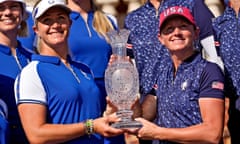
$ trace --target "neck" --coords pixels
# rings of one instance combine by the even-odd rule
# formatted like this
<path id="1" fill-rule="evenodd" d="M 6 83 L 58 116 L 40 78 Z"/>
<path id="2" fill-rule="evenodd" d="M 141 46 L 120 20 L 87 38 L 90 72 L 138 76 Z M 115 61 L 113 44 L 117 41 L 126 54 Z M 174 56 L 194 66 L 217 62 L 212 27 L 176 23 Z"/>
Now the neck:
<path id="1" fill-rule="evenodd" d="M 53 56 L 58 57 L 62 60 L 61 61 L 67 60 L 68 51 L 68 47 L 67 43 L 56 45 L 49 45 L 40 40 L 39 47 L 39 53 L 40 55 Z"/>
<path id="2" fill-rule="evenodd" d="M 83 0 L 75 2 L 74 0 L 68 0 L 68 7 L 72 9 L 74 11 L 81 13 L 85 13 L 89 12 L 92 8 L 91 5 L 91 1 L 89 0 Z"/>
<path id="3" fill-rule="evenodd" d="M 194 51 L 188 51 L 190 50 L 186 51 L 176 52 L 171 52 L 171 58 L 173 62 L 176 72 L 178 68 L 181 63 L 183 63 L 184 59 L 185 60 L 194 54 Z"/>
<path id="4" fill-rule="evenodd" d="M 240 9 L 240 1 L 238 0 L 231 0 L 230 3 L 230 5 L 234 10 L 237 16 L 238 16 Z"/>
<path id="5" fill-rule="evenodd" d="M 13 55 L 15 55 L 15 50 L 17 46 L 17 34 L 13 34 L 13 32 L 4 32 L 6 33 L 0 32 L 0 44 L 4 45 L 10 48 L 12 52 Z"/>
<path id="6" fill-rule="evenodd" d="M 150 0 L 150 3 L 156 8 L 154 9 L 158 9 L 159 8 L 161 3 L 163 0 Z"/>

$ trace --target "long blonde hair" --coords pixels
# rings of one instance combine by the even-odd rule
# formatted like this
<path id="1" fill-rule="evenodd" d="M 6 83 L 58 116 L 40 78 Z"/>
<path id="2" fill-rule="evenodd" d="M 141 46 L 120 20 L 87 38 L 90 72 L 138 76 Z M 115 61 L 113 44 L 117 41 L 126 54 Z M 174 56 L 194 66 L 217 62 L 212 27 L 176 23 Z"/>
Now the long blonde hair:
<path id="1" fill-rule="evenodd" d="M 95 3 L 94 0 L 91 0 L 91 4 L 94 11 L 93 25 L 96 31 L 101 35 L 105 37 L 106 37 L 106 33 L 114 29 L 113 22 L 112 23 L 108 17 L 107 17 L 105 13 L 98 8 Z"/>

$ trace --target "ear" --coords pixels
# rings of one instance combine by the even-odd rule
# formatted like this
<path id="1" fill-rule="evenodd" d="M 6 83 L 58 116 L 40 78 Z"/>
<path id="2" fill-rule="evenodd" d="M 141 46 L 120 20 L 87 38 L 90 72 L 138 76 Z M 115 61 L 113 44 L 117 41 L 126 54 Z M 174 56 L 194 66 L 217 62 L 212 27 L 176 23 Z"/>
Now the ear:
<path id="1" fill-rule="evenodd" d="M 194 33 L 195 39 L 195 40 L 198 39 L 200 32 L 200 28 L 198 27 L 196 27 L 196 29 Z"/>
<path id="2" fill-rule="evenodd" d="M 36 25 L 38 24 L 35 23 L 32 28 L 34 32 L 38 35 L 38 29 Z"/>
<path id="3" fill-rule="evenodd" d="M 158 39 L 163 46 L 164 44 L 164 42 L 161 34 L 159 32 L 158 37 Z"/>

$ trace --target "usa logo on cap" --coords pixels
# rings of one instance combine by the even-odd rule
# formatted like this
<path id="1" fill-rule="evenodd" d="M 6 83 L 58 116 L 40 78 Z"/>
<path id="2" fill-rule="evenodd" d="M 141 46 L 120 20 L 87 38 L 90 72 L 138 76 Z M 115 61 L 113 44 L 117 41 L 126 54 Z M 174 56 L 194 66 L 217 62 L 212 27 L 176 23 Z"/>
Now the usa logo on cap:
<path id="1" fill-rule="evenodd" d="M 160 25 L 159 25 L 161 29 L 162 24 L 170 17 L 175 15 L 176 17 L 176 15 L 181 16 L 185 18 L 194 25 L 196 26 L 196 25 L 195 21 L 191 12 L 188 8 L 180 6 L 173 6 L 175 7 L 171 7 L 164 10 L 160 15 Z"/>

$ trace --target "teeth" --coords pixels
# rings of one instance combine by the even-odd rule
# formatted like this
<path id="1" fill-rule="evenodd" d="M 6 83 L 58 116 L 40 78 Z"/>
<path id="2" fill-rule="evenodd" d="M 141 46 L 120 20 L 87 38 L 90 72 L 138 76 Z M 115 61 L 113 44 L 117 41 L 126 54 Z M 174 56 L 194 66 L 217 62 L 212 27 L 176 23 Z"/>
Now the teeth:
<path id="1" fill-rule="evenodd" d="M 12 23 L 14 21 L 10 20 L 3 20 L 4 23 Z"/>

